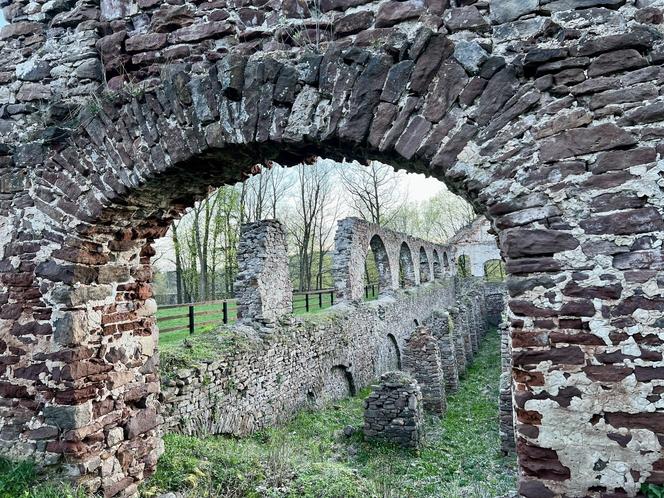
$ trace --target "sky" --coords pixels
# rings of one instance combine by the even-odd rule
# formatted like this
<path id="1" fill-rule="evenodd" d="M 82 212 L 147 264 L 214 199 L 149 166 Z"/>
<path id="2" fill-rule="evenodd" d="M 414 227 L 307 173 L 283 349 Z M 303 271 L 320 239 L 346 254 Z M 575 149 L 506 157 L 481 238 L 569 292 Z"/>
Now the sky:
<path id="1" fill-rule="evenodd" d="M 6 24 L 6 22 L 4 16 L 4 15 L 1 9 L 0 10 L 0 27 Z"/>

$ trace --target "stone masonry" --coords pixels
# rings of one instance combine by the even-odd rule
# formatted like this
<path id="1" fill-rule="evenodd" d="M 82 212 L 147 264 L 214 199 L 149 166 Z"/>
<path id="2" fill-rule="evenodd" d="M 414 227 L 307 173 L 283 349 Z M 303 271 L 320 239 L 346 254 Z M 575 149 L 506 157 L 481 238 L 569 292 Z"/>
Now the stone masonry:
<path id="1" fill-rule="evenodd" d="M 456 356 L 456 350 L 454 342 L 454 337 L 453 326 L 450 315 L 447 311 L 441 310 L 433 310 L 429 323 L 432 333 L 437 340 L 440 357 L 441 366 L 444 376 L 446 393 L 452 393 L 458 390 L 459 384 L 459 374 Z"/>
<path id="2" fill-rule="evenodd" d="M 69 472 L 110 494 L 129 492 L 154 469 L 160 449 L 155 304 L 151 296 L 153 240 L 164 235 L 170 223 L 216 186 L 235 183 L 275 161 L 289 166 L 320 156 L 332 159 L 378 159 L 408 171 L 426 173 L 444 181 L 490 219 L 506 264 L 514 409 L 523 415 L 516 431 L 521 496 L 635 496 L 643 483 L 664 484 L 663 356 L 664 260 L 664 130 L 664 7 L 661 0 L 322 0 L 316 9 L 298 0 L 277 0 L 269 3 L 129 0 L 0 0 L 8 24 L 0 32 L 0 450 L 5 456 L 68 462 Z"/>
<path id="3" fill-rule="evenodd" d="M 372 392 L 365 401 L 364 422 L 364 435 L 367 440 L 385 442 L 399 445 L 403 447 L 419 449 L 422 445 L 424 438 L 424 422 L 422 404 L 422 396 L 417 381 L 405 372 L 394 371 L 382 374 L 379 384 L 374 386 Z"/>
<path id="4" fill-rule="evenodd" d="M 429 327 L 422 325 L 417 327 L 406 341 L 402 356 L 403 370 L 410 373 L 417 381 L 422 394 L 423 407 L 427 410 L 440 414 L 444 414 L 446 410 L 445 380 L 441 363 L 441 356 L 437 340 L 432 333 Z"/>
<path id="5" fill-rule="evenodd" d="M 499 409 L 499 426 L 501 445 L 501 450 L 505 456 L 511 454 L 515 451 L 515 437 L 511 382 L 511 373 L 512 369 L 511 360 L 511 347 L 509 333 L 509 328 L 506 322 L 502 322 L 499 331 L 501 338 L 501 365 Z"/>
<path id="6" fill-rule="evenodd" d="M 242 225 L 238 250 L 238 273 L 233 287 L 237 301 L 237 313 L 238 321 L 247 325 L 261 325 L 268 328 L 273 327 L 279 319 L 292 313 L 292 286 L 289 275 L 287 246 L 285 229 L 278 220 L 264 220 Z"/>
<path id="7" fill-rule="evenodd" d="M 484 288 L 473 282 L 442 277 L 409 289 L 395 289 L 370 302 L 346 301 L 312 317 L 282 320 L 268 329 L 259 328 L 259 334 L 242 322 L 226 330 L 237 339 L 232 347 L 224 340 L 217 344 L 212 337 L 206 347 L 210 356 L 183 368 L 166 366 L 162 371 L 162 394 L 160 398 L 165 430 L 197 435 L 214 434 L 244 435 L 289 419 L 299 410 L 313 405 L 320 406 L 367 386 L 383 373 L 397 367 L 400 357 L 405 369 L 411 370 L 422 385 L 426 406 L 441 413 L 445 406 L 444 373 L 440 366 L 446 361 L 438 348 L 441 339 L 433 336 L 427 327 L 414 327 L 415 322 L 440 326 L 431 310 L 447 308 L 454 303 L 458 294 L 468 295 L 472 289 L 482 301 Z M 263 265 L 245 268 L 246 278 L 253 279 L 250 268 L 262 275 L 268 289 L 270 274 L 262 274 Z M 253 229 L 242 232 L 246 237 L 260 226 L 273 228 L 273 221 L 252 223 Z M 381 234 L 386 238 L 400 241 L 404 236 L 384 229 Z M 287 254 L 279 249 L 271 260 L 279 266 L 277 259 L 287 260 Z M 468 336 L 472 331 L 459 325 L 456 330 L 460 336 Z M 247 246 L 253 255 L 255 245 L 242 242 L 241 248 Z M 468 310 L 469 316 L 478 311 L 480 307 Z M 337 245 L 336 257 L 343 252 Z M 274 278 L 278 280 L 282 277 L 275 272 Z M 346 239 L 337 238 L 338 245 Z"/>

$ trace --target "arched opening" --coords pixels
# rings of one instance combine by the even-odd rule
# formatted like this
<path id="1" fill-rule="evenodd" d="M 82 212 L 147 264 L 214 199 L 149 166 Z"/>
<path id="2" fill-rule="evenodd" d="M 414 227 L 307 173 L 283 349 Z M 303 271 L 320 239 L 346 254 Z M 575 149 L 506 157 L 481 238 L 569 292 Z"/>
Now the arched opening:
<path id="1" fill-rule="evenodd" d="M 324 402 L 340 400 L 356 394 L 355 386 L 352 374 L 346 365 L 338 365 L 331 368 L 327 376 L 324 381 L 323 387 L 319 399 Z"/>
<path id="2" fill-rule="evenodd" d="M 505 280 L 506 274 L 504 262 L 500 259 L 492 259 L 486 261 L 483 266 L 484 266 L 484 275 L 486 280 L 492 282 L 501 282 Z"/>
<path id="3" fill-rule="evenodd" d="M 419 265 L 420 283 L 424 283 L 432 280 L 431 269 L 426 251 L 424 247 L 420 247 L 419 254 Z"/>
<path id="4" fill-rule="evenodd" d="M 472 276 L 471 267 L 471 263 L 470 256 L 462 254 L 458 256 L 457 261 L 457 272 L 458 276 L 466 278 Z"/>
<path id="5" fill-rule="evenodd" d="M 399 255 L 399 288 L 407 288 L 416 285 L 414 266 L 412 255 L 410 248 L 405 241 L 401 245 Z"/>
<path id="6" fill-rule="evenodd" d="M 389 332 L 385 337 L 381 345 L 377 361 L 375 374 L 378 377 L 385 372 L 399 370 L 401 369 L 401 353 L 396 339 L 394 335 Z"/>
<path id="7" fill-rule="evenodd" d="M 369 287 L 365 292 L 365 297 L 374 297 L 377 293 L 384 292 L 392 287 L 392 276 L 387 252 L 383 241 L 380 236 L 376 234 L 371 239 L 369 245 L 369 250 L 365 259 L 365 286 Z"/>
<path id="8" fill-rule="evenodd" d="M 433 273 L 434 279 L 439 279 L 443 277 L 443 270 L 441 264 L 440 258 L 437 250 L 435 248 L 433 251 Z"/>
<path id="9" fill-rule="evenodd" d="M 468 9 L 445 12 L 445 29 L 433 34 L 413 18 L 435 3 L 411 12 L 371 11 L 369 25 L 407 20 L 406 29 L 365 30 L 317 57 L 295 52 L 290 60 L 269 58 L 269 47 L 283 47 L 270 33 L 248 33 L 239 41 L 233 24 L 208 23 L 208 14 L 185 20 L 197 23 L 164 37 L 177 23 L 165 25 L 155 34 L 144 23 L 154 12 L 134 5 L 129 9 L 111 7 L 117 28 L 136 19 L 147 32 L 141 43 L 187 43 L 166 48 L 175 58 L 161 64 L 162 50 L 133 54 L 119 32 L 109 33 L 99 51 L 117 53 L 114 62 L 96 57 L 70 73 L 96 92 L 100 85 L 86 83 L 109 62 L 106 77 L 124 81 L 117 68 L 129 59 L 127 82 L 145 81 L 145 88 L 130 88 L 112 99 L 67 100 L 60 78 L 20 84 L 20 110 L 2 124 L 21 147 L 1 144 L 2 164 L 12 165 L 10 174 L 3 174 L 0 230 L 2 326 L 2 396 L 25 411 L 3 426 L 3 433 L 24 435 L 44 429 L 49 439 L 25 445 L 28 453 L 54 446 L 58 454 L 71 450 L 74 462 L 87 469 L 99 434 L 70 445 L 56 421 L 75 420 L 85 434 L 111 406 L 150 429 L 130 436 L 155 449 L 157 419 L 154 302 L 151 296 L 151 244 L 183 210 L 215 186 L 240 182 L 260 163 L 294 164 L 316 155 L 340 159 L 350 153 L 361 160 L 377 157 L 442 179 L 446 177 L 493 218 L 509 272 L 523 281 L 545 280 L 547 284 L 510 289 L 509 318 L 515 337 L 514 368 L 534 369 L 550 361 L 550 375 L 513 378 L 520 392 L 552 393 L 563 389 L 578 392 L 589 412 L 582 423 L 557 409 L 523 422 L 522 490 L 534 495 L 585 494 L 588 489 L 633 493 L 656 472 L 644 454 L 657 455 L 652 419 L 636 425 L 634 405 L 653 413 L 648 397 L 659 366 L 645 348 L 631 397 L 615 395 L 615 413 L 603 414 L 597 387 L 616 391 L 615 372 L 598 360 L 596 349 L 560 341 L 532 350 L 527 341 L 543 315 L 566 335 L 610 330 L 617 354 L 633 350 L 632 330 L 656 331 L 662 301 L 650 263 L 659 261 L 662 235 L 662 194 L 654 180 L 660 137 L 650 129 L 661 119 L 660 92 L 644 83 L 637 102 L 619 101 L 595 80 L 610 72 L 607 82 L 643 81 L 658 62 L 656 39 L 633 30 L 632 18 L 647 20 L 658 16 L 619 1 L 612 13 L 618 21 L 615 35 L 596 40 L 595 26 L 571 21 L 577 31 L 561 47 L 557 29 L 549 29 L 551 9 L 502 7 L 508 2 L 478 2 L 471 22 L 493 43 L 464 39 Z M 605 448 L 607 434 L 619 429 L 639 441 L 620 450 L 623 460 L 607 466 L 574 457 L 579 450 Z M 1 33 L 11 44 L 57 42 L 60 28 L 41 32 L 37 22 Z M 50 95 L 81 111 L 74 124 L 45 105 Z M 110 394 L 109 384 L 121 378 L 154 391 Z M 586 54 L 567 82 L 557 71 L 567 64 L 566 53 Z M 63 375 L 62 357 L 82 359 L 75 385 Z M 157 457 L 152 451 L 142 462 L 123 462 L 142 476 L 151 472 Z M 595 285 L 579 268 L 593 268 L 601 258 L 606 286 Z M 579 366 L 563 387 L 554 384 L 571 365 Z M 375 34 L 395 31 L 385 51 Z M 533 471 L 528 454 L 549 454 Z M 565 445 L 551 443 L 572 432 L 579 436 Z M 581 212 L 566 193 L 577 195 L 588 209 Z M 19 70 L 39 74 L 45 69 L 30 63 Z M 2 90 L 15 99 L 13 75 Z M 602 301 L 602 306 L 584 307 L 578 298 Z M 42 131 L 36 109 L 49 109 Z M 72 21 L 60 12 L 57 19 L 68 30 Z M 59 10 L 35 13 L 35 19 L 45 19 Z M 609 477 L 625 462 L 625 476 Z M 526 22 L 528 34 L 510 27 Z M 565 476 L 571 461 L 580 467 Z M 560 479 L 550 491 L 551 474 Z M 611 53 L 623 45 L 630 53 Z M 549 294 L 564 302 L 548 303 Z M 468 49 L 479 57 L 468 61 Z M 471 274 L 464 263 L 459 274 Z M 244 57 L 254 49 L 260 57 Z M 28 134 L 16 131 L 30 124 Z"/>
<path id="10" fill-rule="evenodd" d="M 449 258 L 447 252 L 444 252 L 443 255 L 443 263 L 444 269 L 447 273 L 450 269 Z"/>

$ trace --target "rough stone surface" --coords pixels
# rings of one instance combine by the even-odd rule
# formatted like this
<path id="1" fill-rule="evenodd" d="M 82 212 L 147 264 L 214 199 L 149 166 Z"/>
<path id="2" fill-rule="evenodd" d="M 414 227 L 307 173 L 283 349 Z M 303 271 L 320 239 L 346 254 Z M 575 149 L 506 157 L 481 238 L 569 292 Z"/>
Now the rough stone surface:
<path id="1" fill-rule="evenodd" d="M 150 300 L 150 242 L 165 234 L 170 222 L 214 186 L 236 182 L 274 160 L 289 166 L 318 155 L 334 159 L 379 159 L 414 172 L 424 172 L 443 180 L 487 214 L 498 236 L 510 278 L 547 282 L 543 285 L 522 285 L 520 295 L 508 297 L 508 320 L 512 335 L 514 411 L 519 415 L 517 450 L 522 496 L 635 496 L 644 483 L 662 483 L 658 383 L 663 328 L 657 325 L 664 299 L 659 265 L 663 231 L 661 142 L 664 111 L 661 94 L 662 35 L 655 2 L 623 0 L 542 1 L 531 11 L 532 2 L 372 2 L 368 0 L 325 0 L 316 13 L 299 2 L 271 2 L 252 5 L 144 1 L 54 2 L 16 0 L 4 3 L 8 24 L 0 29 L 0 356 L 0 433 L 17 435 L 0 443 L 2 455 L 49 463 L 64 458 L 81 477 L 110 496 L 130 489 L 153 471 L 160 449 L 158 430 L 150 429 L 107 450 L 98 441 L 140 413 L 147 423 L 152 409 L 159 413 L 155 321 Z M 38 442 L 31 431 L 54 432 L 44 421 L 44 408 L 89 403 L 94 415 L 80 444 L 68 444 L 65 429 Z M 84 313 L 87 333 L 66 346 L 54 339 L 55 324 L 68 312 Z M 474 75 L 457 63 L 453 53 L 460 42 L 477 42 L 490 56 Z M 101 480 L 100 452 L 124 456 L 112 479 Z M 361 22 L 335 34 L 336 19 L 362 12 Z M 457 64 L 463 69 L 449 86 L 439 85 L 441 71 Z M 442 112 L 423 112 L 427 101 L 446 102 Z M 142 398 L 132 399 L 135 385 L 151 386 Z M 624 447 L 614 439 L 617 431 L 632 437 Z M 613 166 L 599 158 L 605 153 L 617 153 Z M 128 271 L 99 271 L 110 262 Z M 465 310 L 449 311 L 465 324 Z M 655 150 L 638 159 L 635 149 Z M 617 194 L 612 205 L 605 194 Z"/>
<path id="2" fill-rule="evenodd" d="M 391 443 L 407 448 L 419 448 L 423 445 L 424 435 L 424 420 L 422 404 L 422 396 L 417 381 L 405 372 L 387 372 L 381 376 L 380 383 L 374 386 L 372 392 L 365 401 L 364 422 L 364 435 L 367 440 Z"/>
<path id="3" fill-rule="evenodd" d="M 246 224 L 241 227 L 240 240 L 238 247 L 238 271 L 234 287 L 234 291 L 237 301 L 237 318 L 241 323 L 249 325 L 272 325 L 281 318 L 292 313 L 292 285 L 290 281 L 285 227 L 277 220 L 263 220 L 257 222 Z"/>

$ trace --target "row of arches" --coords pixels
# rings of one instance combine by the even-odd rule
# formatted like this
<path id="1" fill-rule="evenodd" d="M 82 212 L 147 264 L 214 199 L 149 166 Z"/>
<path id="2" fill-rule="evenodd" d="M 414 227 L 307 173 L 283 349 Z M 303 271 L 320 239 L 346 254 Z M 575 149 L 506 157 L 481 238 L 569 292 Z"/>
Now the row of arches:
<path id="1" fill-rule="evenodd" d="M 419 283 L 424 283 L 443 278 L 443 277 L 452 273 L 447 252 L 443 251 L 441 259 L 438 249 L 433 248 L 431 263 L 424 247 L 420 245 L 417 261 L 413 256 L 413 252 L 407 242 L 403 241 L 399 247 L 398 262 L 398 284 L 399 288 L 413 287 Z M 380 235 L 374 234 L 370 240 L 368 251 L 365 258 L 365 280 L 367 284 L 377 282 L 380 289 L 392 289 L 392 270 L 390 266 L 390 259 L 384 243 Z"/>

